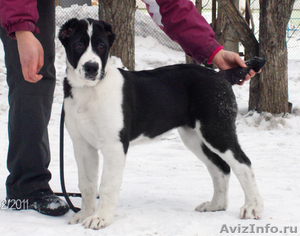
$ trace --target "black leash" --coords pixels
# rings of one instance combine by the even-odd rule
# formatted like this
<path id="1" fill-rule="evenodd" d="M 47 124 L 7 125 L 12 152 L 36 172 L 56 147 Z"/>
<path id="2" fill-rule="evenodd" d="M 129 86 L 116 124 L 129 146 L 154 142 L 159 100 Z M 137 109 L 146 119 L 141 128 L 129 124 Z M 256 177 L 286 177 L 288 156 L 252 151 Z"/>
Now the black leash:
<path id="1" fill-rule="evenodd" d="M 54 193 L 58 196 L 64 196 L 66 201 L 68 204 L 71 210 L 76 213 L 76 212 L 80 211 L 80 208 L 75 207 L 72 203 L 69 197 L 69 196 L 74 197 L 81 197 L 81 194 L 79 193 L 69 193 L 66 191 L 64 177 L 64 119 L 65 117 L 64 106 L 62 106 L 61 116 L 60 123 L 60 179 L 61 183 L 62 193 Z"/>

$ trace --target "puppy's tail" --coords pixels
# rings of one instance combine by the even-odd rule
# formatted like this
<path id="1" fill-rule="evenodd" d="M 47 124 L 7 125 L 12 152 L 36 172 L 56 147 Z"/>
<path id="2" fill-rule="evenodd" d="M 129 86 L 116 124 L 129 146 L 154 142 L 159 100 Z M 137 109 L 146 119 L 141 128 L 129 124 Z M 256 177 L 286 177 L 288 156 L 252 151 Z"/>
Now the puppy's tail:
<path id="1" fill-rule="evenodd" d="M 242 82 L 242 81 L 252 68 L 255 72 L 259 72 L 260 69 L 266 64 L 266 60 L 262 58 L 256 57 L 255 57 L 245 62 L 247 66 L 246 68 L 238 67 L 222 71 L 219 72 L 220 77 L 222 77 L 229 81 L 232 85 L 238 84 L 238 83 Z"/>

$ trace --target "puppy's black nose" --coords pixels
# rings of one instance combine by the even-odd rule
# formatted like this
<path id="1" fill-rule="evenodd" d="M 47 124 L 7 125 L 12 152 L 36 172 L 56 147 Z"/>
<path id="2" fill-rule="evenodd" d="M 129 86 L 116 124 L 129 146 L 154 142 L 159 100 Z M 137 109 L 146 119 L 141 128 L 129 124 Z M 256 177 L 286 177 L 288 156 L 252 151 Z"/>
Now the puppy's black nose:
<path id="1" fill-rule="evenodd" d="M 85 75 L 88 76 L 94 76 L 98 74 L 99 66 L 99 64 L 94 62 L 86 62 L 83 67 L 85 71 Z"/>

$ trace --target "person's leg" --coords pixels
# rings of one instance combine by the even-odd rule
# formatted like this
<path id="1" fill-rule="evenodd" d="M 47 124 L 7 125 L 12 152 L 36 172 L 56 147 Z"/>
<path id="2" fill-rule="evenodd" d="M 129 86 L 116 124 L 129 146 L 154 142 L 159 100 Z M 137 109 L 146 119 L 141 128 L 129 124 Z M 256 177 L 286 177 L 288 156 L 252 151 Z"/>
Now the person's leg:
<path id="1" fill-rule="evenodd" d="M 40 72 L 43 76 L 42 80 L 36 83 L 30 83 L 24 80 L 19 60 L 16 40 L 11 40 L 7 35 L 5 30 L 1 28 L 0 35 L 4 46 L 5 54 L 5 60 L 7 71 L 7 82 L 9 86 L 9 106 L 10 104 L 8 129 L 9 135 L 9 145 L 7 163 L 7 167 L 10 173 L 6 181 L 7 195 L 7 199 L 25 199 L 42 191 L 51 192 L 50 187 L 48 182 L 51 178 L 51 174 L 48 168 L 50 160 L 50 152 L 47 127 L 50 119 L 53 96 L 55 85 L 55 70 L 54 66 L 55 52 L 55 45 L 54 41 L 55 33 L 55 0 L 38 0 L 38 9 L 40 18 L 37 23 L 41 33 L 35 35 L 43 46 L 44 52 L 44 65 Z"/>
<path id="2" fill-rule="evenodd" d="M 43 45 L 45 58 L 44 65 L 41 71 L 43 78 L 40 82 L 33 84 L 25 81 L 22 74 L 17 47 L 16 41 L 8 38 L 5 31 L 1 29 L 1 37 L 4 45 L 5 53 L 5 60 L 7 71 L 7 80 L 9 87 L 9 103 L 10 107 L 9 114 L 9 122 L 8 126 L 9 132 L 9 144 L 7 166 L 10 173 L 6 182 L 8 198 L 22 198 L 39 189 L 49 189 L 48 181 L 52 178 L 48 168 L 50 160 L 50 154 L 48 138 L 47 127 L 50 116 L 55 82 L 54 56 L 55 50 L 54 42 L 55 28 L 55 11 L 53 3 L 55 2 L 51 0 L 44 1 L 38 1 L 38 7 L 40 18 L 37 25 L 40 29 L 40 34 L 35 35 Z"/>

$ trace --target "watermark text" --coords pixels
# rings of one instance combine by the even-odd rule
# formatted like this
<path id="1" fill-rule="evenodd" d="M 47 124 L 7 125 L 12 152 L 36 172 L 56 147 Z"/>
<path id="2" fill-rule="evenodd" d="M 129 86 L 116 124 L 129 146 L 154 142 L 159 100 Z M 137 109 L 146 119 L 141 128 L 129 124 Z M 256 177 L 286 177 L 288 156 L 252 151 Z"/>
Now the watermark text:
<path id="1" fill-rule="evenodd" d="M 293 233 L 297 234 L 298 232 L 298 227 L 296 226 L 281 226 L 283 227 L 272 226 L 271 224 L 267 224 L 264 226 L 258 226 L 254 224 L 244 225 L 239 224 L 235 226 L 230 226 L 226 224 L 224 224 L 221 226 L 220 233 L 228 234 L 241 233 L 257 234 L 272 233 L 276 234 L 277 233 L 289 233 L 293 234 Z"/>
<path id="2" fill-rule="evenodd" d="M 24 210 L 28 209 L 29 205 L 29 203 L 28 199 L 3 199 L 5 200 L 1 200 L 0 205 L 0 210 L 14 209 L 17 210 Z"/>

